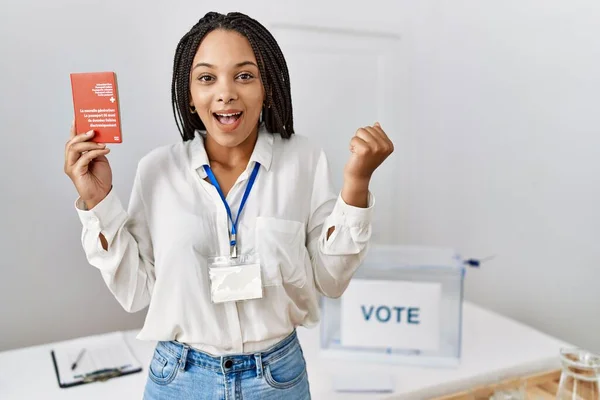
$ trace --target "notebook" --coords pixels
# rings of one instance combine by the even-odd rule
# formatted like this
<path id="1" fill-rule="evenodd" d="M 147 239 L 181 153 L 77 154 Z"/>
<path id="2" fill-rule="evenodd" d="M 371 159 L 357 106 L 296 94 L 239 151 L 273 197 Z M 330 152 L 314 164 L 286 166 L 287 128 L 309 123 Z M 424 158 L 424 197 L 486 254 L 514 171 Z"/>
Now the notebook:
<path id="1" fill-rule="evenodd" d="M 87 383 L 100 381 L 142 371 L 141 365 L 131 351 L 127 343 L 123 332 L 114 332 L 81 338 L 58 344 L 52 349 L 51 354 L 59 386 L 65 388 Z M 72 369 L 74 362 L 77 366 Z"/>

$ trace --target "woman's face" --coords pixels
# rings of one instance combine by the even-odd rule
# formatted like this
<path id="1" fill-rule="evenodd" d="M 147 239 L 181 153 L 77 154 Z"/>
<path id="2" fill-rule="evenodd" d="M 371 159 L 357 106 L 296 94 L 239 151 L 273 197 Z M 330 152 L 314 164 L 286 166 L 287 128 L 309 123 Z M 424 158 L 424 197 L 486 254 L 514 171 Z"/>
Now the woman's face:
<path id="1" fill-rule="evenodd" d="M 256 59 L 253 51 L 247 39 L 242 35 L 234 31 L 218 29 L 207 34 L 200 44 L 193 61 L 192 66 L 190 87 L 191 101 L 211 137 L 219 144 L 226 147 L 235 147 L 243 142 L 257 129 L 259 116 L 263 106 L 264 98 L 264 90 L 260 77 Z"/>

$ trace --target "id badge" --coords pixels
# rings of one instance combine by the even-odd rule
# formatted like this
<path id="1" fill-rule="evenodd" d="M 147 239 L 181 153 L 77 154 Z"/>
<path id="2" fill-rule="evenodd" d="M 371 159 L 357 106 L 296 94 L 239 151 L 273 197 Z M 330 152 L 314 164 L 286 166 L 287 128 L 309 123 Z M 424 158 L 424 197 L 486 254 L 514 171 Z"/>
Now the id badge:
<path id="1" fill-rule="evenodd" d="M 208 267 L 210 281 L 211 301 L 215 303 L 256 299 L 263 297 L 263 291 L 261 275 L 260 261 L 258 255 L 254 254 L 250 255 L 241 255 L 234 258 L 227 256 L 212 257 L 208 259 Z"/>

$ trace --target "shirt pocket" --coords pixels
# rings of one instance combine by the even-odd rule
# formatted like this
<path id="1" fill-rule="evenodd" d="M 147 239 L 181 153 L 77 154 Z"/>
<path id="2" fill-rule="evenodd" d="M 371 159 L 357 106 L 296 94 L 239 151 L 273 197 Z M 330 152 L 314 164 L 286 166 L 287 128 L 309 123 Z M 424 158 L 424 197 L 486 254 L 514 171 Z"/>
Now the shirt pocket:
<path id="1" fill-rule="evenodd" d="M 256 231 L 255 244 L 259 254 L 262 271 L 263 286 L 279 286 L 283 284 L 288 284 L 298 287 L 303 287 L 306 283 L 305 258 L 306 254 L 305 239 L 305 225 L 300 222 L 269 217 L 256 217 Z"/>

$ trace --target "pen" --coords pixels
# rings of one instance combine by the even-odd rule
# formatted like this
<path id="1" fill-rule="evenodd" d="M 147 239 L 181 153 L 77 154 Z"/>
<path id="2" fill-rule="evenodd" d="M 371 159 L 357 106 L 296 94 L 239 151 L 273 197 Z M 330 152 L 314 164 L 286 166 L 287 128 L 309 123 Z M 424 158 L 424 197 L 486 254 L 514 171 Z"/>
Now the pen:
<path id="1" fill-rule="evenodd" d="M 75 361 L 72 365 L 71 369 L 74 370 L 77 366 L 77 365 L 80 361 L 85 351 L 85 348 L 82 348 L 82 349 L 78 355 Z"/>
<path id="2" fill-rule="evenodd" d="M 74 378 L 79 379 L 83 378 L 84 382 L 92 382 L 98 380 L 103 381 L 101 380 L 106 380 L 117 376 L 122 375 L 126 368 L 132 367 L 128 364 L 118 368 L 107 368 L 87 373 L 82 375 L 83 374 L 74 375 Z"/>

